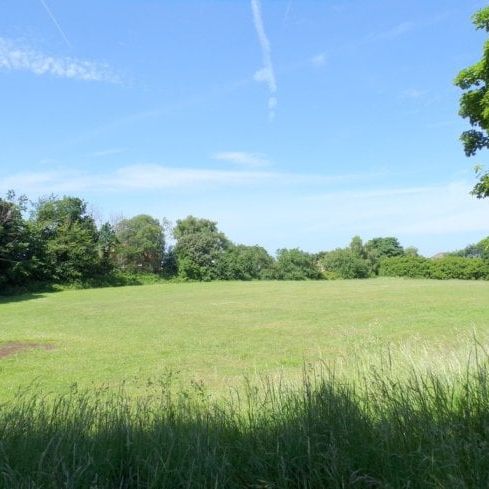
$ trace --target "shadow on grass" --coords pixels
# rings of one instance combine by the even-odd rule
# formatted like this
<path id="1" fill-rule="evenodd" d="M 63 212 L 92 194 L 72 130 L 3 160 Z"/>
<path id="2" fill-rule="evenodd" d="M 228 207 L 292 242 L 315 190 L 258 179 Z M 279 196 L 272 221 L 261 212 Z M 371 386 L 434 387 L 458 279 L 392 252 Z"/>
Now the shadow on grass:
<path id="1" fill-rule="evenodd" d="M 135 274 L 123 274 L 115 273 L 66 284 L 60 283 L 52 283 L 36 282 L 23 285 L 13 286 L 7 286 L 0 290 L 0 305 L 4 303 L 26 301 L 44 297 L 48 294 L 65 290 L 72 290 L 98 288 L 116 287 L 142 285 L 154 283 L 161 281 L 160 277 L 155 275 Z"/>
<path id="2" fill-rule="evenodd" d="M 489 385 L 486 366 L 479 366 L 477 371 L 448 381 L 429 375 L 421 376 L 415 373 L 402 383 L 381 375 L 373 375 L 362 389 L 341 382 L 331 376 L 305 377 L 302 387 L 293 390 L 269 382 L 258 388 L 249 387 L 245 394 L 236 395 L 219 404 L 212 403 L 201 392 L 173 394 L 165 386 L 159 394 L 145 400 L 131 401 L 122 393 L 76 392 L 47 401 L 36 395 L 20 397 L 14 405 L 4 405 L 0 410 L 0 483 L 9 488 L 227 488 L 418 488 L 489 487 Z"/>

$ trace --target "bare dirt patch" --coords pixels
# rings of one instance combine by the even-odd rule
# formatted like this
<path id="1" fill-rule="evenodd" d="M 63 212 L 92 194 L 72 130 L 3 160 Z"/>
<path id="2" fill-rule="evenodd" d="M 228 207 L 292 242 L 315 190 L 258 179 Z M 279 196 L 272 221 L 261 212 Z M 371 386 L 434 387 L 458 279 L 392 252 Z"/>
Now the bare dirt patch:
<path id="1" fill-rule="evenodd" d="M 50 350 L 54 349 L 54 345 L 49 344 L 31 343 L 13 342 L 0 344 L 0 359 L 8 356 L 16 354 L 23 351 L 37 349 Z"/>

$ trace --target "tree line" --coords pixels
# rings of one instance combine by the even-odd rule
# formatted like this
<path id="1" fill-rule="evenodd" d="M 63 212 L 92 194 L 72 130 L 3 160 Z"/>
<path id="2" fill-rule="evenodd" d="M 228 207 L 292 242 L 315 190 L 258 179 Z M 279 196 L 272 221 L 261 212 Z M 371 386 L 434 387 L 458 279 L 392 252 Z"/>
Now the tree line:
<path id="1" fill-rule="evenodd" d="M 478 278 L 489 279 L 489 238 L 459 251 L 436 260 L 421 257 L 414 247 L 403 248 L 396 237 L 378 237 L 364 243 L 357 235 L 347 247 L 313 254 L 299 249 L 279 249 L 273 257 L 263 247 L 233 243 L 218 227 L 216 221 L 190 216 L 176 221 L 173 227 L 149 215 L 143 214 L 98 226 L 85 201 L 73 196 L 49 196 L 32 203 L 24 196 L 17 197 L 14 192 L 10 192 L 0 200 L 0 290 L 42 283 L 83 283 L 90 284 L 127 282 L 145 274 L 171 279 L 203 281 L 220 280 L 292 280 L 369 278 L 379 275 L 387 275 L 435 278 Z"/>

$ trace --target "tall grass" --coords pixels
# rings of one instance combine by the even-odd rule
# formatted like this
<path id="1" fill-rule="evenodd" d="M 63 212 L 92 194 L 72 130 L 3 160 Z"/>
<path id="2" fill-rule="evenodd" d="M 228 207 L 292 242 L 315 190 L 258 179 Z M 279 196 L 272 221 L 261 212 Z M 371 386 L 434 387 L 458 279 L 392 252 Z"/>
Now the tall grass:
<path id="1" fill-rule="evenodd" d="M 15 402 L 0 407 L 0 485 L 6 488 L 227 488 L 470 488 L 489 487 L 489 360 L 476 357 L 475 364 L 451 376 L 413 370 L 400 377 L 388 369 L 370 370 L 360 379 L 349 381 L 326 369 L 305 370 L 302 382 L 292 387 L 281 380 L 265 380 L 259 385 L 248 384 L 245 389 L 230 393 L 226 400 L 213 401 L 198 384 L 186 391 L 175 392 L 170 382 L 161 382 L 144 399 L 130 399 L 123 390 L 115 394 L 111 391 L 81 392 L 75 389 L 65 396 L 45 397 L 30 391 L 20 394 Z"/>

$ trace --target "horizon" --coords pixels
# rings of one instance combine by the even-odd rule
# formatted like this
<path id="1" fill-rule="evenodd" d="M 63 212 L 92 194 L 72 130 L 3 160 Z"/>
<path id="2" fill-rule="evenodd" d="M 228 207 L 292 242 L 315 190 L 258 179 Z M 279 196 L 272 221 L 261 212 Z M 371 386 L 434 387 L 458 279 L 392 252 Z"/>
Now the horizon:
<path id="1" fill-rule="evenodd" d="M 488 202 L 468 195 L 476 180 L 472 167 L 488 162 L 486 153 L 467 159 L 458 136 L 470 125 L 457 115 L 460 92 L 452 83 L 459 70 L 479 60 L 485 34 L 474 30 L 470 16 L 485 4 L 480 1 L 413 1 L 408 5 L 398 0 L 337 1 L 321 4 L 312 1 L 168 2 L 93 1 L 64 3 L 59 0 L 7 1 L 0 5 L 0 88 L 4 94 L 2 131 L 5 138 L 0 155 L 0 194 L 12 189 L 33 199 L 53 193 L 79 196 L 88 202 L 100 220 L 143 213 L 173 221 L 191 214 L 216 221 L 220 229 L 234 242 L 262 246 L 271 252 L 283 247 L 315 252 L 347 245 L 352 237 L 359 234 L 365 241 L 376 236 L 396 236 L 404 247 L 415 246 L 425 256 L 459 249 L 488 235 Z"/>

